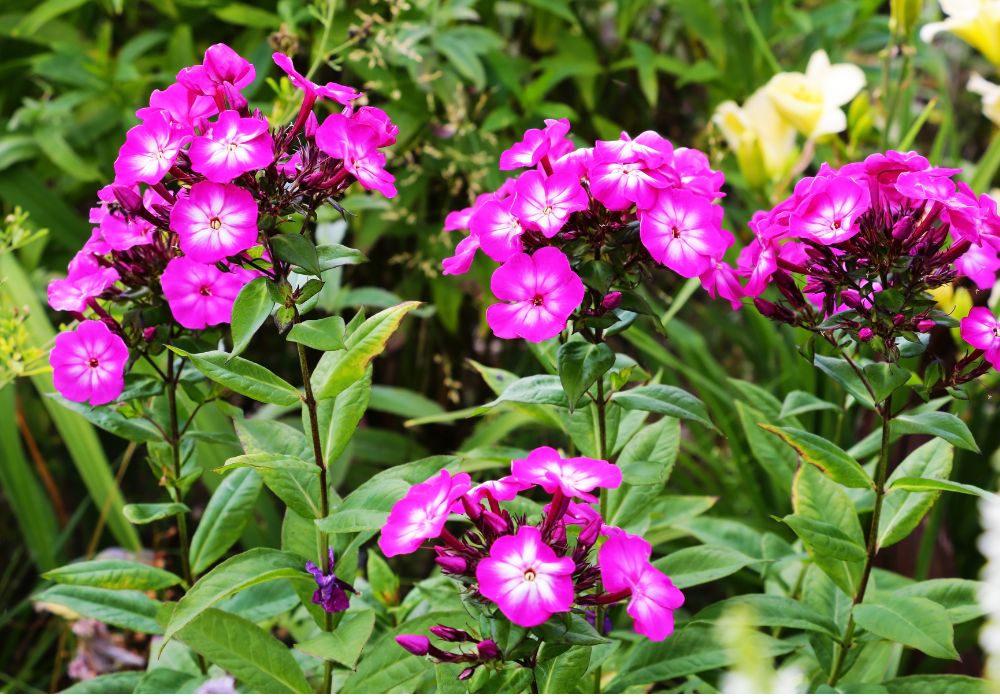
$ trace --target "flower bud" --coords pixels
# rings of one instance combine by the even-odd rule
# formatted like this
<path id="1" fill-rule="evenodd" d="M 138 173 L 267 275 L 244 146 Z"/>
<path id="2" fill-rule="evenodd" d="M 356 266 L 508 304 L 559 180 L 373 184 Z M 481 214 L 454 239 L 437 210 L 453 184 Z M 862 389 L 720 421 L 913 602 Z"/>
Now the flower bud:
<path id="1" fill-rule="evenodd" d="M 112 188 L 115 198 L 127 215 L 131 216 L 135 216 L 143 207 L 142 197 L 131 188 L 119 186 L 113 186 Z"/>
<path id="2" fill-rule="evenodd" d="M 468 567 L 466 561 L 462 557 L 443 555 L 436 557 L 435 561 L 445 574 L 450 574 L 457 575 L 465 573 Z"/>
<path id="3" fill-rule="evenodd" d="M 899 326 L 903 324 L 906 319 L 904 314 L 900 313 L 893 316 L 893 323 L 895 326 Z"/>
<path id="4" fill-rule="evenodd" d="M 579 534 L 577 542 L 579 546 L 586 548 L 592 547 L 596 542 L 601 532 L 602 522 L 599 518 L 595 518 L 584 526 Z"/>
<path id="5" fill-rule="evenodd" d="M 862 327 L 858 332 L 858 339 L 862 342 L 869 342 L 873 338 L 874 334 L 873 330 L 868 327 Z"/>
<path id="6" fill-rule="evenodd" d="M 919 332 L 928 332 L 937 325 L 934 320 L 928 318 L 924 318 L 917 322 L 917 328 Z"/>
<path id="7" fill-rule="evenodd" d="M 794 315 L 786 309 L 760 297 L 755 297 L 754 303 L 759 312 L 766 317 L 771 318 L 779 322 L 792 323 L 794 320 Z"/>
<path id="8" fill-rule="evenodd" d="M 152 341 L 155 336 L 157 330 L 155 326 L 150 326 L 143 329 L 143 339 L 147 342 Z"/>
<path id="9" fill-rule="evenodd" d="M 443 625 L 434 625 L 428 630 L 432 633 L 444 641 L 457 642 L 469 642 L 474 640 L 466 631 Z"/>
<path id="10" fill-rule="evenodd" d="M 494 641 L 489 639 L 481 640 L 477 645 L 477 652 L 480 658 L 480 659 L 487 660 L 498 658 L 500 656 L 500 652 Z"/>
<path id="11" fill-rule="evenodd" d="M 622 293 L 618 291 L 612 291 L 605 295 L 602 301 L 601 306 L 602 310 L 609 311 L 618 308 L 621 302 Z"/>
<path id="12" fill-rule="evenodd" d="M 399 635 L 395 637 L 395 641 L 408 652 L 414 655 L 419 656 L 427 655 L 430 649 L 430 642 L 427 637 L 420 635 Z"/>
<path id="13" fill-rule="evenodd" d="M 855 290 L 848 289 L 841 292 L 840 297 L 842 302 L 853 309 L 857 309 L 861 307 L 861 295 Z"/>
<path id="14" fill-rule="evenodd" d="M 462 681 L 469 680 L 467 679 L 471 678 L 475 671 L 475 667 L 467 667 L 462 670 L 457 677 L 457 680 Z"/>
<path id="15" fill-rule="evenodd" d="M 464 495 L 460 498 L 466 513 L 471 520 L 476 521 L 481 517 L 483 510 L 482 506 L 467 495 Z"/>
<path id="16" fill-rule="evenodd" d="M 492 512 L 483 510 L 482 515 L 482 519 L 486 527 L 491 530 L 494 534 L 501 535 L 509 530 L 507 522 L 503 517 Z"/>

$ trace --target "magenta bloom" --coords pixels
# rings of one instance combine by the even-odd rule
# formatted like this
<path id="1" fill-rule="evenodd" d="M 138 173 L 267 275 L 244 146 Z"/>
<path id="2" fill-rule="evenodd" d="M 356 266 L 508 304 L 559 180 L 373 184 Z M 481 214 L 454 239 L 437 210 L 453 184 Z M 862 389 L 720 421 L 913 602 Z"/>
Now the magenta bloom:
<path id="1" fill-rule="evenodd" d="M 564 459 L 551 447 L 544 446 L 535 449 L 524 459 L 512 461 L 512 474 L 519 481 L 540 486 L 550 495 L 559 490 L 567 497 L 596 503 L 597 498 L 589 493 L 596 488 L 616 488 L 621 484 L 622 476 L 620 469 L 615 465 L 605 461 L 582 457 Z"/>
<path id="2" fill-rule="evenodd" d="M 317 85 L 296 70 L 290 57 L 277 51 L 271 56 L 274 61 L 288 76 L 294 86 L 302 90 L 308 97 L 317 98 L 325 98 L 333 100 L 343 105 L 349 105 L 352 100 L 359 98 L 363 95 L 350 87 L 331 82 L 324 85 Z"/>
<path id="3" fill-rule="evenodd" d="M 585 288 L 581 280 L 572 270 L 565 254 L 553 247 L 544 247 L 532 254 L 517 253 L 495 271 L 491 279 L 491 291 L 501 302 L 487 308 L 487 321 L 496 336 L 504 339 L 521 338 L 536 343 L 557 336 L 565 328 L 567 320 L 584 298 Z"/>
<path id="4" fill-rule="evenodd" d="M 265 118 L 242 118 L 235 110 L 228 110 L 221 113 L 215 123 L 210 126 L 206 134 L 195 138 L 189 152 L 192 169 L 217 182 L 229 182 L 243 173 L 267 167 L 274 161 L 274 144 Z"/>
<path id="5" fill-rule="evenodd" d="M 243 251 L 256 244 L 258 235 L 257 222 L 258 213 L 257 204 L 251 193 L 235 185 L 201 182 L 192 186 L 187 196 L 178 198 L 170 214 L 170 227 L 179 236 L 181 250 L 197 262 L 213 263 Z"/>
<path id="6" fill-rule="evenodd" d="M 48 301 L 51 308 L 62 311 L 84 312 L 91 300 L 101 295 L 118 281 L 120 275 L 116 270 L 99 265 L 91 255 L 75 258 L 66 278 L 50 282 L 47 289 Z"/>
<path id="7" fill-rule="evenodd" d="M 475 210 L 468 222 L 471 233 L 477 237 L 480 247 L 486 255 L 497 262 L 503 263 L 522 250 L 521 237 L 525 228 L 512 210 L 515 198 L 509 198 L 503 201 L 493 200 L 485 202 Z"/>
<path id="8" fill-rule="evenodd" d="M 538 528 L 523 526 L 513 535 L 502 536 L 493 543 L 489 557 L 481 560 L 476 569 L 476 576 L 481 594 L 498 605 L 501 612 L 517 625 L 530 627 L 544 623 L 552 614 L 570 611 L 574 598 L 574 585 L 571 577 L 576 567 L 571 558 L 559 558 L 552 549 L 542 541 Z"/>
<path id="9" fill-rule="evenodd" d="M 443 468 L 440 473 L 424 482 L 411 487 L 405 496 L 394 505 L 382 530 L 378 543 L 383 554 L 388 557 L 415 552 L 426 540 L 440 535 L 453 504 L 470 489 L 471 479 L 467 473 L 460 473 L 452 476 Z"/>
<path id="10" fill-rule="evenodd" d="M 132 128 L 127 132 L 126 139 L 114 164 L 116 183 L 120 185 L 133 185 L 140 182 L 150 184 L 159 183 L 175 162 L 181 147 L 188 136 L 182 127 L 168 123 L 162 113 L 149 115 L 143 123 Z"/>
<path id="11" fill-rule="evenodd" d="M 513 500 L 519 492 L 532 488 L 532 483 L 523 482 L 513 476 L 507 476 L 500 479 L 483 482 L 469 490 L 465 496 L 473 502 L 479 502 L 489 494 L 499 502 Z M 452 507 L 452 513 L 459 513 L 464 512 L 464 505 L 460 502 L 456 502 Z"/>
<path id="12" fill-rule="evenodd" d="M 995 369 L 1000 368 L 1000 323 L 989 309 L 985 307 L 974 307 L 960 323 L 961 338 L 974 348 L 984 351 L 984 357 Z"/>
<path id="13" fill-rule="evenodd" d="M 847 176 L 834 176 L 822 182 L 814 181 L 810 196 L 797 207 L 790 220 L 789 229 L 791 235 L 816 241 L 823 244 L 832 245 L 848 240 L 858 233 L 860 229 L 858 217 L 870 208 L 870 191 Z"/>
<path id="14" fill-rule="evenodd" d="M 505 170 L 533 167 L 546 158 L 553 160 L 573 150 L 573 143 L 565 137 L 570 128 L 570 122 L 564 118 L 559 120 L 545 119 L 545 129 L 529 129 L 524 134 L 523 140 L 515 144 L 500 155 L 499 168 Z"/>
<path id="15" fill-rule="evenodd" d="M 454 255 L 444 259 L 442 265 L 444 275 L 457 275 L 466 273 L 471 267 L 476 253 L 480 248 L 480 244 L 478 235 L 470 233 L 457 244 Z"/>
<path id="16" fill-rule="evenodd" d="M 512 212 L 519 220 L 529 227 L 542 232 L 545 237 L 551 238 L 563 227 L 573 212 L 585 210 L 589 205 L 589 199 L 578 178 L 571 174 L 555 174 L 548 178 L 536 171 L 528 171 L 518 178 Z"/>
<path id="17" fill-rule="evenodd" d="M 376 107 L 368 106 L 363 106 L 352 115 L 352 119 L 357 123 L 370 127 L 376 135 L 375 144 L 379 148 L 395 144 L 399 129 L 384 111 Z"/>
<path id="18" fill-rule="evenodd" d="M 195 128 L 201 129 L 206 120 L 219 112 L 214 99 L 190 90 L 180 83 L 174 83 L 164 90 L 154 90 L 150 97 L 149 106 L 136 111 L 136 116 L 144 122 L 154 115 L 161 114 L 169 123 L 183 128 L 187 134 L 193 133 Z"/>
<path id="19" fill-rule="evenodd" d="M 219 43 L 211 46 L 206 50 L 202 64 L 183 69 L 177 74 L 177 80 L 190 90 L 206 95 L 215 95 L 219 93 L 230 95 L 250 84 L 256 76 L 254 66 L 227 45 Z"/>
<path id="20" fill-rule="evenodd" d="M 208 326 L 230 322 L 233 304 L 240 291 L 256 275 L 239 268 L 232 272 L 222 272 L 215 264 L 203 264 L 186 256 L 170 259 L 160 279 L 164 296 L 176 321 L 183 327 L 191 329 L 202 329 Z"/>
<path id="21" fill-rule="evenodd" d="M 643 208 L 656 199 L 657 191 L 671 184 L 669 179 L 662 173 L 648 167 L 642 160 L 636 159 L 624 162 L 620 161 L 601 161 L 597 157 L 595 148 L 594 160 L 588 172 L 592 195 L 607 208 L 611 210 L 625 210 L 638 203 Z"/>
<path id="22" fill-rule="evenodd" d="M 703 287 L 713 299 L 718 297 L 729 301 L 731 306 L 735 310 L 742 306 L 741 299 L 746 293 L 744 287 L 740 284 L 735 271 L 729 264 L 721 261 L 714 261 L 708 270 L 702 273 L 700 277 Z"/>
<path id="23" fill-rule="evenodd" d="M 690 278 L 697 277 L 711 268 L 715 260 L 722 259 L 730 240 L 721 228 L 722 208 L 703 197 L 681 190 L 663 190 L 652 208 L 642 213 L 640 220 L 640 239 L 655 260 L 682 276 Z"/>
<path id="24" fill-rule="evenodd" d="M 87 320 L 80 323 L 75 330 L 63 332 L 56 337 L 54 347 L 50 354 L 50 363 L 53 369 L 53 382 L 56 389 L 63 397 L 76 402 L 88 402 L 94 405 L 108 403 L 120 395 L 124 387 L 124 368 L 128 358 L 128 350 L 122 338 L 112 333 L 103 322 L 95 320 Z"/>
<path id="25" fill-rule="evenodd" d="M 395 178 L 384 169 L 386 155 L 378 150 L 378 145 L 384 137 L 373 126 L 340 114 L 332 114 L 323 121 L 316 131 L 315 138 L 320 149 L 328 155 L 342 160 L 345 168 L 366 189 L 378 191 L 389 199 L 396 196 L 397 190 L 394 184 Z"/>
<path id="26" fill-rule="evenodd" d="M 623 532 L 610 534 L 598 554 L 598 562 L 604 587 L 610 595 L 628 590 L 632 593 L 626 612 L 633 618 L 635 632 L 655 641 L 661 641 L 672 633 L 674 626 L 673 611 L 684 604 L 683 593 L 673 585 L 668 577 L 650 564 L 651 545 L 641 537 Z"/>

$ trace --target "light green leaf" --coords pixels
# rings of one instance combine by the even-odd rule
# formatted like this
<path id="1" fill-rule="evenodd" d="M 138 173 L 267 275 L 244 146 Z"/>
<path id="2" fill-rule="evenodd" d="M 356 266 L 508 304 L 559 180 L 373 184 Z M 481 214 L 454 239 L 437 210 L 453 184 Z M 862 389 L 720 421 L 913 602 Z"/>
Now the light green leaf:
<path id="1" fill-rule="evenodd" d="M 320 469 L 315 463 L 278 454 L 262 453 L 256 453 L 229 458 L 224 466 L 224 470 L 246 467 L 258 473 L 266 486 L 288 506 L 307 519 L 314 519 L 321 516 Z"/>
<path id="2" fill-rule="evenodd" d="M 895 481 L 907 477 L 915 477 L 927 479 L 947 479 L 951 472 L 953 459 L 954 447 L 939 438 L 935 438 L 910 453 L 902 463 L 894 470 L 887 483 L 888 492 L 884 499 L 883 508 L 879 523 L 878 546 L 882 548 L 899 542 L 914 530 L 939 497 L 940 491 L 914 492 L 894 489 Z"/>
<path id="3" fill-rule="evenodd" d="M 892 481 L 890 490 L 899 490 L 918 493 L 922 492 L 945 491 L 976 496 L 986 499 L 998 499 L 997 494 L 976 486 L 944 479 L 913 477 L 900 477 Z"/>
<path id="4" fill-rule="evenodd" d="M 910 371 L 892 363 L 870 363 L 864 367 L 863 371 L 872 389 L 875 393 L 875 401 L 880 402 L 889 397 L 894 390 L 904 385 L 911 377 Z"/>
<path id="5" fill-rule="evenodd" d="M 711 605 L 701 610 L 694 618 L 699 621 L 718 620 L 725 617 L 728 612 L 734 608 L 746 607 L 753 611 L 755 623 L 762 626 L 798 629 L 816 632 L 838 640 L 842 633 L 833 620 L 809 607 L 801 601 L 783 596 L 771 594 L 749 594 L 732 597 Z"/>
<path id="6" fill-rule="evenodd" d="M 541 647 L 536 673 L 538 677 L 539 692 L 545 694 L 558 694 L 577 693 L 579 685 L 586 675 L 589 664 L 592 648 L 588 646 L 575 646 L 553 645 L 546 643 Z M 557 656 L 546 658 L 549 653 L 558 652 Z"/>
<path id="7" fill-rule="evenodd" d="M 109 625 L 148 634 L 159 634 L 162 630 L 156 619 L 158 609 L 163 604 L 151 599 L 143 592 L 127 590 L 109 590 L 85 586 L 57 584 L 32 596 L 34 601 L 53 611 L 68 609 L 80 617 L 97 619 Z"/>
<path id="8" fill-rule="evenodd" d="M 711 429 L 716 430 L 708 415 L 704 403 L 689 393 L 677 387 L 656 384 L 638 387 L 613 394 L 612 401 L 627 410 L 637 410 L 671 416 L 684 420 L 695 421 Z"/>
<path id="9" fill-rule="evenodd" d="M 128 418 L 113 408 L 106 406 L 92 406 L 88 404 L 71 401 L 53 392 L 49 397 L 63 407 L 75 412 L 94 425 L 123 439 L 140 443 L 161 440 L 163 436 L 148 419 L 139 417 Z"/>
<path id="10" fill-rule="evenodd" d="M 841 407 L 831 402 L 825 401 L 810 393 L 799 390 L 793 390 L 786 396 L 777 419 L 782 420 L 809 412 L 825 410 L 834 410 L 839 411 Z"/>
<path id="11" fill-rule="evenodd" d="M 903 414 L 891 420 L 891 435 L 926 434 L 942 438 L 957 447 L 979 453 L 978 446 L 967 424 L 953 414 L 939 411 L 931 411 L 915 414 Z"/>
<path id="12" fill-rule="evenodd" d="M 301 399 L 297 389 L 263 366 L 240 357 L 230 357 L 227 353 L 220 351 L 212 351 L 196 354 L 189 354 L 174 348 L 181 354 L 187 354 L 195 367 L 210 379 L 234 391 L 257 401 L 291 407 Z"/>
<path id="13" fill-rule="evenodd" d="M 874 408 L 872 397 L 864 382 L 846 360 L 838 358 L 816 354 L 814 358 L 814 365 L 839 384 L 863 406 L 870 409 Z"/>
<path id="14" fill-rule="evenodd" d="M 208 568 L 238 540 L 252 517 L 261 488 L 261 478 L 253 469 L 235 471 L 224 479 L 212 495 L 191 541 L 190 560 L 192 571 L 197 574 Z"/>
<path id="15" fill-rule="evenodd" d="M 123 507 L 124 517 L 133 524 L 146 524 L 183 513 L 189 513 L 191 508 L 181 503 L 154 503 L 152 504 L 129 504 Z"/>
<path id="16" fill-rule="evenodd" d="M 866 557 L 866 551 L 864 547 L 846 535 L 837 527 L 827 522 L 816 520 L 799 515 L 789 515 L 782 520 L 792 528 L 801 539 L 809 550 L 815 552 L 818 556 L 831 558 L 843 561 L 863 561 Z"/>
<path id="17" fill-rule="evenodd" d="M 181 579 L 169 571 L 137 562 L 123 559 L 97 559 L 73 563 L 44 573 L 41 577 L 57 583 L 87 586 L 118 590 L 137 590 L 141 591 L 158 590 L 181 584 Z"/>
<path id="18" fill-rule="evenodd" d="M 917 674 L 897 677 L 884 682 L 885 687 L 890 693 L 910 696 L 921 695 L 939 696 L 961 694 L 983 694 L 991 691 L 987 681 L 981 678 L 957 674 L 943 674 L 939 675 L 923 674 Z"/>
<path id="19" fill-rule="evenodd" d="M 874 483 L 859 463 L 838 446 L 824 438 L 802 430 L 765 424 L 760 424 L 761 428 L 780 437 L 794 449 L 803 461 L 818 468 L 834 481 L 846 487 L 874 489 Z"/>
<path id="20" fill-rule="evenodd" d="M 355 433 L 358 425 L 368 406 L 372 391 L 372 367 L 368 366 L 364 376 L 330 399 L 325 399 L 318 402 L 317 411 L 325 464 L 331 464 L 340 457 Z"/>
<path id="21" fill-rule="evenodd" d="M 960 624 L 980 617 L 985 613 L 980 604 L 982 588 L 984 584 L 978 581 L 950 578 L 939 578 L 917 582 L 886 593 L 887 596 L 897 596 L 926 598 L 944 607 L 947 611 L 952 624 Z M 881 594 L 872 602 L 878 602 Z"/>
<path id="22" fill-rule="evenodd" d="M 323 351 L 332 351 L 344 349 L 345 345 L 345 322 L 343 318 L 338 316 L 331 316 L 326 318 L 299 322 L 294 325 L 287 335 L 289 341 L 296 342 L 311 348 Z"/>
<path id="23" fill-rule="evenodd" d="M 354 669 L 365 645 L 373 632 L 375 621 L 375 611 L 368 609 L 349 611 L 342 616 L 335 630 L 329 633 L 322 633 L 311 639 L 295 645 L 295 649 L 309 655 L 336 662 L 350 669 Z"/>
<path id="24" fill-rule="evenodd" d="M 559 376 L 567 397 L 569 410 L 574 410 L 580 397 L 601 377 L 615 365 L 615 353 L 605 343 L 593 344 L 578 336 L 575 336 L 558 348 L 557 357 Z"/>
<path id="25" fill-rule="evenodd" d="M 230 355 L 234 357 L 240 355 L 246 348 L 256 332 L 267 319 L 274 307 L 274 303 L 267 290 L 267 277 L 257 277 L 250 281 L 239 293 L 233 305 L 231 321 L 231 328 L 233 347 Z"/>
<path id="26" fill-rule="evenodd" d="M 408 418 L 417 418 L 441 414 L 444 410 L 441 405 L 420 393 L 411 390 L 395 387 L 380 385 L 372 386 L 371 398 L 368 405 L 371 410 L 384 412 Z"/>
<path id="27" fill-rule="evenodd" d="M 697 545 L 677 551 L 652 563 L 670 577 L 674 585 L 682 590 L 726 577 L 752 564 L 761 562 L 730 548 L 714 545 Z"/>
<path id="28" fill-rule="evenodd" d="M 940 605 L 924 598 L 888 596 L 875 603 L 864 603 L 854 606 L 854 618 L 858 626 L 880 637 L 914 648 L 936 658 L 958 660 L 959 656 L 954 646 L 954 631 L 946 609 Z"/>
<path id="29" fill-rule="evenodd" d="M 77 683 L 61 691 L 60 694 L 92 694 L 107 695 L 132 694 L 146 673 L 142 671 L 123 671 L 97 676 Z"/>

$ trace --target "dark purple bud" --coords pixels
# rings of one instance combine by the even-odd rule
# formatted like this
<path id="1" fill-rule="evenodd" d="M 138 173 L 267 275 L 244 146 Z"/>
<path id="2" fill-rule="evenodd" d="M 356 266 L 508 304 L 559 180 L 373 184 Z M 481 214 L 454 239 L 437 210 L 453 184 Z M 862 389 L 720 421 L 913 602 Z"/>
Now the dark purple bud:
<path id="1" fill-rule="evenodd" d="M 618 308 L 621 302 L 622 293 L 618 291 L 613 291 L 605 295 L 602 301 L 601 306 L 602 310 L 609 311 Z"/>
<path id="2" fill-rule="evenodd" d="M 434 625 L 428 630 L 432 633 L 443 640 L 451 642 L 470 642 L 475 639 L 465 631 L 451 627 L 442 625 Z"/>
<path id="3" fill-rule="evenodd" d="M 460 672 L 457 677 L 457 680 L 462 681 L 469 680 L 467 679 L 471 678 L 475 671 L 475 667 L 467 667 Z"/>
<path id="4" fill-rule="evenodd" d="M 861 306 L 861 295 L 855 290 L 845 290 L 841 292 L 840 296 L 843 303 L 852 308 L 857 309 Z"/>
<path id="5" fill-rule="evenodd" d="M 443 555 L 437 557 L 435 560 L 444 573 L 456 575 L 465 573 L 468 567 L 466 560 L 461 557 L 453 556 Z"/>
<path id="6" fill-rule="evenodd" d="M 430 642 L 427 637 L 420 635 L 399 635 L 395 637 L 395 641 L 408 652 L 417 656 L 423 656 L 428 654 L 430 650 Z"/>
<path id="7" fill-rule="evenodd" d="M 112 188 L 115 198 L 128 216 L 135 216 L 143 207 L 142 196 L 130 188 L 115 185 Z"/>
<path id="8" fill-rule="evenodd" d="M 483 510 L 482 517 L 485 526 L 495 534 L 501 535 L 508 531 L 508 524 L 504 518 L 490 511 Z"/>
<path id="9" fill-rule="evenodd" d="M 567 544 L 567 534 L 564 522 L 560 520 L 552 528 L 550 536 L 550 543 L 554 546 L 560 548 L 565 548 Z"/>
<path id="10" fill-rule="evenodd" d="M 493 640 L 486 639 L 477 643 L 477 652 L 480 658 L 480 659 L 487 660 L 498 658 L 500 656 L 500 652 L 497 646 Z"/>
<path id="11" fill-rule="evenodd" d="M 778 289 L 785 298 L 796 308 L 803 308 L 807 303 L 802 293 L 796 285 L 793 277 L 782 270 L 778 270 L 773 274 L 772 279 Z"/>
<path id="12" fill-rule="evenodd" d="M 579 546 L 586 548 L 592 547 L 596 542 L 601 532 L 602 522 L 599 518 L 595 518 L 582 528 L 577 541 Z"/>
<path id="13" fill-rule="evenodd" d="M 901 312 L 893 317 L 893 323 L 895 326 L 899 326 L 903 324 L 906 319 L 905 317 Z"/>
<path id="14" fill-rule="evenodd" d="M 762 315 L 780 322 L 791 323 L 794 321 L 794 315 L 788 310 L 760 297 L 755 297 L 754 302 L 755 306 Z"/>
<path id="15" fill-rule="evenodd" d="M 903 217 L 893 225 L 891 233 L 893 240 L 902 240 L 908 237 L 913 229 L 913 219 L 908 215 Z"/>
<path id="16" fill-rule="evenodd" d="M 872 329 L 868 327 L 862 327 L 858 332 L 858 339 L 862 342 L 869 342 L 875 334 Z"/>
<path id="17" fill-rule="evenodd" d="M 937 325 L 933 319 L 925 318 L 918 321 L 917 326 L 918 331 L 923 332 L 928 332 Z"/>
<path id="18" fill-rule="evenodd" d="M 143 329 L 143 337 L 146 342 L 151 341 L 155 337 L 156 331 L 156 326 L 151 326 Z"/>

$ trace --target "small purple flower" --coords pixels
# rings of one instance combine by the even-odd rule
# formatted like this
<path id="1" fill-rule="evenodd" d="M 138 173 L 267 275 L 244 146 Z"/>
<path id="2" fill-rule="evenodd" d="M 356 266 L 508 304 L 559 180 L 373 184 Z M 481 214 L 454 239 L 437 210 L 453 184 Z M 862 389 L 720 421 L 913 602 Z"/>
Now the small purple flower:
<path id="1" fill-rule="evenodd" d="M 350 603 L 347 592 L 356 593 L 355 589 L 348 583 L 336 577 L 333 571 L 335 558 L 333 548 L 329 548 L 329 566 L 331 573 L 326 574 L 310 560 L 306 564 L 306 570 L 314 576 L 318 589 L 314 592 L 312 600 L 314 604 L 322 605 L 323 609 L 329 613 L 343 612 L 348 609 Z"/>

